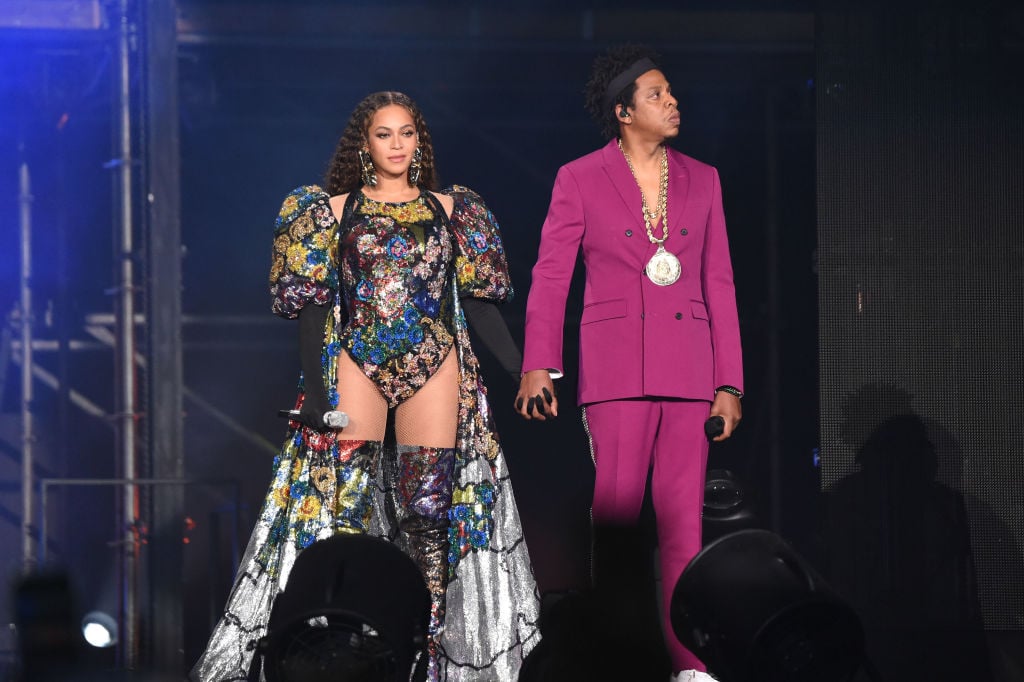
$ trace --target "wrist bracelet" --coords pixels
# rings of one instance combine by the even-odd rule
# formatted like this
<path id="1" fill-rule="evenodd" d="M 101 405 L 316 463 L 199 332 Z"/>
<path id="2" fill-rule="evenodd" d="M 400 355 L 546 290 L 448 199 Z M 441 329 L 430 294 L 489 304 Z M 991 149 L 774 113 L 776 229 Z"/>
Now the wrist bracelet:
<path id="1" fill-rule="evenodd" d="M 715 389 L 715 393 L 724 392 L 734 396 L 738 398 L 742 398 L 744 394 L 738 389 L 732 386 L 727 385 L 723 385 Z"/>

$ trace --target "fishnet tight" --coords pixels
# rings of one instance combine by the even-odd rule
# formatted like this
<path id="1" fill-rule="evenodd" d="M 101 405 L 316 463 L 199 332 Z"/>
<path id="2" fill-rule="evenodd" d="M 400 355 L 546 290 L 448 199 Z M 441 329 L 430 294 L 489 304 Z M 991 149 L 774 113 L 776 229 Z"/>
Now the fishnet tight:
<path id="1" fill-rule="evenodd" d="M 454 352 L 449 352 L 435 374 L 412 396 L 397 407 L 395 417 L 395 436 L 398 444 L 443 448 L 455 447 L 458 415 L 458 368 Z M 337 375 L 337 388 L 340 398 L 337 409 L 349 415 L 349 423 L 341 433 L 343 439 L 382 441 L 385 435 L 388 412 L 387 402 L 374 384 L 345 352 L 339 355 Z"/>

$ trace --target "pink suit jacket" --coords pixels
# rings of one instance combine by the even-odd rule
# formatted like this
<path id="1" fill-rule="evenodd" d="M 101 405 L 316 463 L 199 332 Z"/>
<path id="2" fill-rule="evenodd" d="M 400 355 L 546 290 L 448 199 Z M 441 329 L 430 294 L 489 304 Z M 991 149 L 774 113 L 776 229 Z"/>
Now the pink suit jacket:
<path id="1" fill-rule="evenodd" d="M 669 234 L 664 246 L 681 260 L 682 275 L 670 286 L 657 286 L 644 275 L 644 266 L 657 249 L 647 237 L 641 213 L 641 193 L 614 139 L 604 147 L 563 166 L 557 174 L 549 210 L 543 226 L 538 259 L 533 269 L 527 308 L 523 371 L 543 369 L 563 370 L 562 343 L 567 295 L 578 251 L 582 247 L 586 278 L 580 330 L 578 399 L 580 404 L 641 397 L 660 397 L 713 400 L 715 387 L 729 385 L 742 390 L 742 357 L 733 276 L 717 169 L 670 149 L 668 198 Z"/>

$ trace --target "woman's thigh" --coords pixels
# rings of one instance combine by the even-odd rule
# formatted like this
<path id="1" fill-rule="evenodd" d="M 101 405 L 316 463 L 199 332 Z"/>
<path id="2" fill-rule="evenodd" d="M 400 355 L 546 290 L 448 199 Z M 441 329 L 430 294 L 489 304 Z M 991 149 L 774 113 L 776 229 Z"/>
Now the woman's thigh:
<path id="1" fill-rule="evenodd" d="M 337 388 L 339 395 L 338 409 L 348 415 L 349 423 L 341 433 L 341 437 L 347 440 L 363 440 L 382 441 L 385 434 L 388 410 L 387 402 L 376 386 L 346 352 L 339 355 L 337 371 Z"/>
<path id="2" fill-rule="evenodd" d="M 397 407 L 395 428 L 397 444 L 445 448 L 455 447 L 459 406 L 459 370 L 454 348 L 447 356 L 437 371 L 414 395 Z"/>

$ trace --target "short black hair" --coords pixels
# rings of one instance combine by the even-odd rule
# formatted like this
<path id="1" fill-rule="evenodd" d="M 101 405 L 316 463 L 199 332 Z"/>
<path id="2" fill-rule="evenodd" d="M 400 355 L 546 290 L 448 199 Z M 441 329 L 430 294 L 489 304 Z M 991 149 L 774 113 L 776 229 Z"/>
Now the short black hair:
<path id="1" fill-rule="evenodd" d="M 627 44 L 613 47 L 595 59 L 592 66 L 590 77 L 584 89 L 585 107 L 598 124 L 604 137 L 609 140 L 619 136 L 619 122 L 615 114 L 615 105 L 632 106 L 636 89 L 635 79 L 616 94 L 607 109 L 604 104 L 605 93 L 611 81 L 640 59 L 647 58 L 659 66 L 661 57 L 651 49 L 642 45 Z"/>

